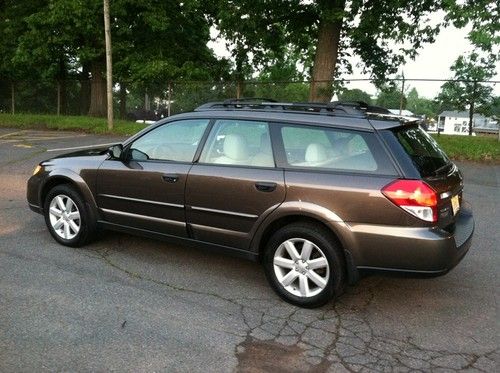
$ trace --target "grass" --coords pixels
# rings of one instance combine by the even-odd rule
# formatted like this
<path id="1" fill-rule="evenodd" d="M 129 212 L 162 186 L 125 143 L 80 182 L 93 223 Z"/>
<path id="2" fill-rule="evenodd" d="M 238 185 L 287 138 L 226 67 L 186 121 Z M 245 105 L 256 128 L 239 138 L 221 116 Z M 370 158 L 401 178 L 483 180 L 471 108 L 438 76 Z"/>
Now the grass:
<path id="1" fill-rule="evenodd" d="M 106 119 L 83 116 L 64 116 L 29 114 L 13 114 L 0 113 L 0 127 L 7 127 L 25 129 L 37 129 L 68 130 L 99 134 L 109 134 L 132 135 L 146 126 L 143 124 L 121 120 L 115 120 L 113 132 L 108 131 Z M 500 163 L 500 144 L 496 137 L 483 137 L 479 136 L 473 137 L 466 136 L 440 135 L 432 135 L 449 157 L 456 160 L 466 160 L 479 162 L 496 163 Z"/>
<path id="2" fill-rule="evenodd" d="M 114 129 L 110 132 L 107 128 L 107 122 L 106 118 L 101 118 L 85 116 L 62 116 L 34 114 L 12 114 L 0 113 L 0 127 L 5 127 L 25 129 L 41 129 L 81 131 L 82 132 L 100 134 L 109 134 L 132 135 L 146 126 L 143 124 L 122 120 L 114 120 Z"/>
<path id="3" fill-rule="evenodd" d="M 497 137 L 470 136 L 450 135 L 433 135 L 434 138 L 449 157 L 455 160 L 465 160 L 488 163 L 500 163 L 500 143 Z"/>

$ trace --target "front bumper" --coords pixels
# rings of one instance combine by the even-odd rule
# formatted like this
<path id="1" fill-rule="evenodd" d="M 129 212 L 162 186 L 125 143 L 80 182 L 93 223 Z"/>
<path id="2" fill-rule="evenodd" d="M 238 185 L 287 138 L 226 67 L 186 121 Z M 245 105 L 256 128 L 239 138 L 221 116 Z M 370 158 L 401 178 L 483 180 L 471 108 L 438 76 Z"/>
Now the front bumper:
<path id="1" fill-rule="evenodd" d="M 468 251 L 471 245 L 475 222 L 470 207 L 464 203 L 455 223 L 453 230 L 449 231 L 437 227 L 426 228 L 362 225 L 354 225 L 350 226 L 351 255 L 355 266 L 359 269 L 370 269 L 437 274 L 446 273 L 459 263 Z"/>

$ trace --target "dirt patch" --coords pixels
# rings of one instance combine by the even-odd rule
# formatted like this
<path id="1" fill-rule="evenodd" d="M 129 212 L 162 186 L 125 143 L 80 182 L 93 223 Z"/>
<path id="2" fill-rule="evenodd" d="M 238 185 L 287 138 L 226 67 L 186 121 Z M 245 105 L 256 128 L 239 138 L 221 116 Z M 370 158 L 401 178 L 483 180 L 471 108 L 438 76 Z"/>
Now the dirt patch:
<path id="1" fill-rule="evenodd" d="M 277 373 L 292 372 L 326 372 L 330 364 L 327 360 L 323 360 L 319 365 L 312 365 L 307 362 L 304 354 L 304 350 L 296 345 L 288 346 L 272 341 L 260 341 L 248 336 L 245 341 L 238 346 L 236 355 L 239 363 L 237 367 L 237 371 L 246 373 L 269 372 Z"/>

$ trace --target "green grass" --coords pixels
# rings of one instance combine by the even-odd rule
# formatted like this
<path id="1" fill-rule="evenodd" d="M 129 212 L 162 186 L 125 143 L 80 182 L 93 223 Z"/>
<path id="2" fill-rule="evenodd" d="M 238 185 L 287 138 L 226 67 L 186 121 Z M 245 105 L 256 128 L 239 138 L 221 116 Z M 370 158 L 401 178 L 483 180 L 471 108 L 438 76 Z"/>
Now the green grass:
<path id="1" fill-rule="evenodd" d="M 129 121 L 119 120 L 114 120 L 114 129 L 110 132 L 107 128 L 107 120 L 104 118 L 100 118 L 84 116 L 62 116 L 50 115 L 28 114 L 10 114 L 0 113 L 0 127 L 5 127 L 25 129 L 38 129 L 65 130 L 78 131 L 99 134 L 108 134 L 131 135 L 145 127 L 146 125 Z"/>
<path id="2" fill-rule="evenodd" d="M 99 118 L 83 116 L 64 116 L 29 114 L 10 114 L 0 113 L 0 127 L 5 127 L 25 129 L 42 129 L 79 131 L 83 132 L 99 134 L 109 134 L 132 135 L 146 126 L 143 124 L 120 120 L 115 120 L 114 128 L 111 132 L 107 130 L 107 123 L 105 118 Z M 481 162 L 496 163 L 500 163 L 500 144 L 496 137 L 484 137 L 478 136 L 474 137 L 466 136 L 438 135 L 433 135 L 442 148 L 452 159 L 459 160 L 467 160 Z"/>
<path id="3" fill-rule="evenodd" d="M 496 136 L 492 137 L 475 136 L 445 135 L 432 135 L 449 157 L 455 160 L 466 160 L 479 162 L 496 163 L 500 163 L 500 143 Z"/>

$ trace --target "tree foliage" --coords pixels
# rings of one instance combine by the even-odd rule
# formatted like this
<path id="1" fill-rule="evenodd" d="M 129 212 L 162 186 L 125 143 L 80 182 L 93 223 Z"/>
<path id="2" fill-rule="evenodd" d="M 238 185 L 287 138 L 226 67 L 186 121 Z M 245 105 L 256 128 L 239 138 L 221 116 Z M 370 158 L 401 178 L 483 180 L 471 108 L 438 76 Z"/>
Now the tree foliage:
<path id="1" fill-rule="evenodd" d="M 476 111 L 480 111 L 485 108 L 490 101 L 493 89 L 491 85 L 482 83 L 481 82 L 489 80 L 493 77 L 495 70 L 495 63 L 487 56 L 482 56 L 477 52 L 473 52 L 468 55 L 459 57 L 450 68 L 454 73 L 453 80 L 442 85 L 441 90 L 437 98 L 438 101 L 451 104 L 455 107 L 463 110 L 467 109 L 469 112 L 469 134 L 472 135 L 473 115 Z"/>
<path id="2" fill-rule="evenodd" d="M 304 64 L 311 67 L 309 75 L 312 79 L 318 80 L 318 84 L 311 87 L 311 99 L 329 100 L 332 92 L 331 79 L 343 72 L 352 70 L 347 57 L 355 54 L 361 58 L 363 70 L 368 73 L 378 82 L 384 82 L 389 74 L 393 74 L 406 59 L 415 57 L 419 48 L 425 43 L 433 41 L 439 27 L 428 22 L 430 14 L 440 8 L 441 1 L 417 0 L 366 1 L 358 0 L 319 0 L 306 2 L 298 0 L 259 0 L 217 1 L 213 0 L 212 4 L 218 5 L 214 20 L 223 35 L 234 47 L 232 51 L 235 59 L 248 58 L 243 62 L 256 67 L 263 64 L 273 64 L 282 56 L 287 47 L 292 47 L 299 53 Z"/>

